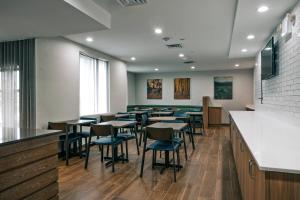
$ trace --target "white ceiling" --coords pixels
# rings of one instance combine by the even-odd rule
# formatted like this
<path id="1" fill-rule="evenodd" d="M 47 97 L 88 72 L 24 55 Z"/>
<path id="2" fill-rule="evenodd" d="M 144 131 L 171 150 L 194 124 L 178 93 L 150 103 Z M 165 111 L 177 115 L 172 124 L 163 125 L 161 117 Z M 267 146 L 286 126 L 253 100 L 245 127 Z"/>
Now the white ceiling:
<path id="1" fill-rule="evenodd" d="M 114 0 L 28 0 L 24 1 L 16 0 L 0 0 L 0 27 L 6 27 L 0 29 L 0 41 L 20 39 L 32 37 L 55 36 L 64 36 L 72 40 L 119 58 L 129 63 L 128 71 L 137 72 L 153 72 L 154 68 L 159 68 L 160 72 L 181 71 L 188 71 L 192 65 L 196 66 L 198 70 L 216 70 L 233 69 L 234 64 L 239 63 L 241 68 L 252 68 L 254 64 L 254 57 L 267 40 L 274 29 L 288 10 L 300 0 L 149 0 L 145 5 L 130 7 L 122 7 Z M 270 6 L 270 11 L 263 14 L 256 13 L 257 8 L 262 4 Z M 178 57 L 178 53 L 183 53 L 196 64 L 184 64 L 182 59 Z M 169 49 L 164 45 L 174 43 L 183 43 L 183 49 Z M 163 28 L 163 34 L 159 36 L 155 35 L 152 30 L 157 27 Z M 250 33 L 255 34 L 255 40 L 247 41 L 246 36 Z M 85 39 L 89 36 L 94 37 L 94 43 L 87 43 Z M 171 37 L 170 41 L 164 42 L 161 37 Z M 241 53 L 241 48 L 247 48 L 249 53 Z M 137 57 L 135 63 L 130 60 L 131 56 Z M 182 42 L 180 38 L 186 39 Z"/>
<path id="2" fill-rule="evenodd" d="M 84 5 L 80 4 L 79 0 L 5 0 L 0 0 L 0 41 L 15 40 L 36 37 L 44 37 L 59 36 L 74 33 L 80 33 L 90 31 L 102 30 L 105 29 L 110 28 L 110 13 L 103 9 L 95 3 L 87 3 L 87 0 Z"/>
<path id="3" fill-rule="evenodd" d="M 270 35 L 281 20 L 284 16 L 299 0 L 239 0 L 238 3 L 237 9 L 232 36 L 232 40 L 229 54 L 230 58 L 238 58 L 244 56 L 244 57 L 255 56 L 260 49 L 266 44 L 270 37 Z M 256 11 L 258 6 L 265 5 L 271 9 L 266 13 L 257 13 Z M 248 34 L 254 34 L 256 38 L 250 41 L 246 39 Z M 241 48 L 247 48 L 248 52 L 241 55 Z"/>

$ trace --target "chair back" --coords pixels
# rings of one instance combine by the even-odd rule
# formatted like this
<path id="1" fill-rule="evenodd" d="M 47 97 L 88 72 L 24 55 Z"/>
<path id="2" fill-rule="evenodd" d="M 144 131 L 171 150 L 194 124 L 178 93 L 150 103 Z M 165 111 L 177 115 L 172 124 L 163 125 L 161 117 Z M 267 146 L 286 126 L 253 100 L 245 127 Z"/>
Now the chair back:
<path id="1" fill-rule="evenodd" d="M 172 141 L 173 139 L 173 132 L 174 132 L 172 128 L 156 128 L 148 127 L 147 126 L 146 131 L 147 138 L 154 140 L 165 141 Z"/>
<path id="2" fill-rule="evenodd" d="M 104 122 L 111 121 L 115 120 L 115 115 L 103 115 L 105 116 L 101 116 L 101 122 Z"/>
<path id="3" fill-rule="evenodd" d="M 65 122 L 48 122 L 48 129 L 53 130 L 60 130 L 64 132 L 66 131 L 66 129 L 67 123 Z"/>
<path id="4" fill-rule="evenodd" d="M 92 125 L 91 126 L 91 135 L 96 136 L 100 136 L 102 137 L 112 135 L 112 130 L 113 130 L 111 125 L 98 125 L 94 124 Z"/>

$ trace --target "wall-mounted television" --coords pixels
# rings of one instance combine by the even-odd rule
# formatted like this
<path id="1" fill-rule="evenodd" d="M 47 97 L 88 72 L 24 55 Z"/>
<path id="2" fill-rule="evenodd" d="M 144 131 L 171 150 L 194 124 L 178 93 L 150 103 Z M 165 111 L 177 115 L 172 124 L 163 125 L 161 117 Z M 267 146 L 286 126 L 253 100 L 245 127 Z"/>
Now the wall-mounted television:
<path id="1" fill-rule="evenodd" d="M 276 49 L 274 43 L 274 39 L 272 36 L 272 39 L 268 42 L 266 46 L 261 52 L 261 76 L 262 80 L 266 80 L 276 76 Z"/>

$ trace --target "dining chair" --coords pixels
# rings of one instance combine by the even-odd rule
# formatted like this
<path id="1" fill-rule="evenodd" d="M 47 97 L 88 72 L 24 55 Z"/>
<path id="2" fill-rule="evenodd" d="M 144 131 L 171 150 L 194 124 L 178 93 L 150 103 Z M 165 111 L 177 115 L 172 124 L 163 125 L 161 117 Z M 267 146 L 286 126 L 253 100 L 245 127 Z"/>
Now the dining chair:
<path id="1" fill-rule="evenodd" d="M 140 123 L 137 124 L 140 125 L 140 133 L 139 146 L 141 146 L 142 140 L 143 137 L 144 139 L 145 135 L 145 128 L 148 124 L 149 123 L 148 121 L 148 117 L 149 119 L 148 113 L 143 114 L 141 116 Z"/>
<path id="2" fill-rule="evenodd" d="M 61 130 L 61 131 L 66 134 L 59 136 L 59 141 L 62 154 L 63 153 L 66 160 L 66 165 L 68 165 L 70 151 L 70 147 L 72 143 L 73 145 L 73 147 L 77 149 L 77 141 L 79 146 L 79 153 L 81 158 L 82 150 L 82 145 L 81 136 L 76 133 L 69 133 L 68 127 L 66 122 L 48 122 L 48 129 L 53 130 Z"/>
<path id="3" fill-rule="evenodd" d="M 134 140 L 135 138 L 136 143 L 137 153 L 139 156 L 139 148 L 137 134 L 136 128 L 136 124 L 133 124 L 126 127 L 124 128 L 128 129 L 129 133 L 127 132 L 122 132 L 122 131 L 117 134 L 117 137 L 119 137 L 123 139 L 124 142 L 125 140 L 126 150 L 126 157 L 128 160 L 128 141 L 130 140 Z M 135 121 L 135 119 L 127 118 L 120 118 L 116 120 L 119 121 Z"/>
<path id="4" fill-rule="evenodd" d="M 185 138 L 185 133 L 183 132 L 185 131 L 177 133 L 179 134 L 179 137 L 175 136 L 174 135 L 174 140 L 179 143 L 182 144 L 183 142 L 184 146 L 185 158 L 187 161 L 187 150 Z M 163 123 L 186 123 L 182 120 L 163 120 L 165 121 L 160 121 Z M 182 139 L 181 137 L 181 133 L 182 133 L 183 137 Z"/>
<path id="5" fill-rule="evenodd" d="M 178 171 L 179 169 L 180 161 L 179 148 L 180 144 L 174 140 L 174 132 L 172 128 L 153 128 L 147 127 L 146 130 L 145 140 L 144 143 L 142 161 L 140 175 L 140 177 L 143 177 L 143 172 L 145 159 L 145 155 L 147 151 L 151 150 L 153 151 L 152 164 L 153 169 L 156 162 L 155 156 L 157 150 L 158 151 L 163 151 L 168 152 L 172 151 L 173 155 L 173 164 L 174 180 L 176 183 L 176 170 L 175 157 L 175 153 L 177 153 L 177 159 Z M 147 145 L 147 139 L 155 140 L 149 145 Z M 165 163 L 165 165 L 169 165 L 169 163 Z"/>
<path id="6" fill-rule="evenodd" d="M 116 119 L 115 116 L 116 115 L 105 115 L 101 116 L 101 122 L 103 122 L 112 121 Z"/>
<path id="7" fill-rule="evenodd" d="M 104 159 L 103 154 L 103 147 L 106 146 L 112 146 L 112 172 L 116 171 L 115 170 L 115 159 L 118 152 L 114 152 L 117 150 L 117 146 L 121 144 L 121 150 L 123 153 L 122 138 L 116 137 L 115 138 L 113 127 L 110 125 L 103 125 L 93 124 L 91 126 L 87 152 L 85 164 L 85 169 L 87 169 L 88 165 L 89 158 L 90 152 L 90 148 L 91 146 L 98 145 L 101 150 L 101 161 L 102 163 Z M 100 137 L 99 138 L 93 141 L 92 140 L 93 135 L 94 136 Z"/>

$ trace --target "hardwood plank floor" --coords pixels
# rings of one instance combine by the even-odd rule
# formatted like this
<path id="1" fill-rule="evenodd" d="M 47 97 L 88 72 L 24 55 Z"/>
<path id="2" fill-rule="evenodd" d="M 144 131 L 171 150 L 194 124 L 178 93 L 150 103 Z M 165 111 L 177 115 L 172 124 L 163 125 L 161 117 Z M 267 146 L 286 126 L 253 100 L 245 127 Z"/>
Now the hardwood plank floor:
<path id="1" fill-rule="evenodd" d="M 171 199 L 210 200 L 214 199 L 235 200 L 241 200 L 241 195 L 238 183 L 236 171 L 229 139 L 229 127 L 219 127 L 210 129 L 205 136 L 195 136 L 196 148 L 193 152 L 191 143 L 187 139 L 188 149 L 188 161 L 185 161 L 184 156 L 183 149 L 181 149 L 181 161 L 183 168 L 177 174 L 177 183 L 173 182 L 173 170 L 165 170 L 162 175 L 157 167 L 154 171 L 151 166 L 152 154 L 150 151 L 146 153 L 146 158 L 143 178 L 139 178 L 140 166 L 142 155 L 138 156 L 136 150 L 135 143 L 132 141 L 129 146 L 129 162 L 124 164 L 120 163 L 116 164 L 116 172 L 112 173 L 110 167 L 106 168 L 100 161 L 100 154 L 96 147 L 92 149 L 88 169 L 84 171 L 84 159 L 74 158 L 70 159 L 70 166 L 66 167 L 63 161 L 60 161 L 59 174 L 59 192 L 60 199 L 68 199 L 73 200 L 82 199 L 86 200 L 101 199 L 127 200 L 158 199 L 162 199 L 166 200 Z"/>

